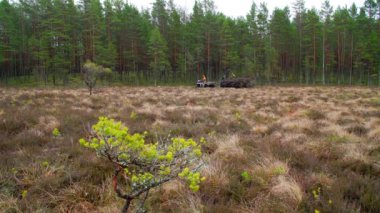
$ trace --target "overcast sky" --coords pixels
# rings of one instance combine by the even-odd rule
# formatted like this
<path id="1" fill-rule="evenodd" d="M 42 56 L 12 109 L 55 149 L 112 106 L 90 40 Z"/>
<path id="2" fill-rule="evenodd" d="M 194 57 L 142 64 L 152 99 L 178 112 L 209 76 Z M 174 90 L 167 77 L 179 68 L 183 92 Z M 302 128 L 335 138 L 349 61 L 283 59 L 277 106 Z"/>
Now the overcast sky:
<path id="1" fill-rule="evenodd" d="M 234 17 L 245 16 L 249 11 L 252 4 L 253 0 L 214 0 L 217 7 L 217 10 L 222 12 L 226 15 Z M 269 10 L 272 11 L 276 7 L 282 8 L 286 6 L 292 7 L 291 6 L 295 0 L 268 0 L 267 3 Z M 330 0 L 331 4 L 336 8 L 339 6 L 351 6 L 353 2 L 358 6 L 362 6 L 364 0 Z M 136 6 L 140 9 L 142 7 L 147 8 L 151 8 L 152 4 L 155 0 L 127 0 L 131 3 Z M 194 0 L 174 0 L 174 2 L 184 8 L 187 8 L 187 11 L 191 12 L 194 4 Z M 320 8 L 323 0 L 305 0 L 307 9 L 314 7 L 318 9 Z M 262 0 L 255 0 L 256 4 L 259 5 Z"/>

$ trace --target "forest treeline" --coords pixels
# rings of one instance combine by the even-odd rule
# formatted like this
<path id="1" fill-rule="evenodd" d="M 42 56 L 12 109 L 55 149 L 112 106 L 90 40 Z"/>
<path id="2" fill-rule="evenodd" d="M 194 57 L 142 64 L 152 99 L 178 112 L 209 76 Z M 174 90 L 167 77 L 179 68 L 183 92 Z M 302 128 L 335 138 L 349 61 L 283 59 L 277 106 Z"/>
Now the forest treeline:
<path id="1" fill-rule="evenodd" d="M 258 5 L 253 3 L 250 11 L 245 17 L 235 18 L 228 17 L 217 11 L 213 0 L 197 0 L 190 14 L 170 0 L 156 0 L 150 9 L 140 9 L 122 0 L 20 0 L 11 3 L 7 0 L 0 0 L 0 77 L 2 82 L 7 82 L 11 79 L 30 79 L 56 85 L 68 84 L 72 76 L 79 76 L 84 63 L 88 60 L 113 70 L 113 80 L 118 82 L 179 83 L 192 82 L 204 74 L 211 80 L 217 80 L 230 75 L 253 77 L 259 83 L 341 84 L 357 84 L 380 85 L 380 0 L 365 0 L 362 8 L 356 6 L 332 8 L 328 0 L 323 2 L 320 9 L 306 9 L 304 0 L 296 0 L 290 7 L 276 8 L 270 15 L 265 2 Z"/>

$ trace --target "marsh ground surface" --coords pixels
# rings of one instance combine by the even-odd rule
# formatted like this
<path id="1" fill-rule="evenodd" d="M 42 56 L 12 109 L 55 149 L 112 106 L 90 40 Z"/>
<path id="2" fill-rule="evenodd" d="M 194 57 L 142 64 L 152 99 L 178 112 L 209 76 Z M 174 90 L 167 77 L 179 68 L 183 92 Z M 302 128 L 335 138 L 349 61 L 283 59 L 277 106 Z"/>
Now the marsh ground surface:
<path id="1" fill-rule="evenodd" d="M 311 212 L 317 210 L 324 212 L 380 212 L 380 90 L 367 88 L 309 87 L 262 87 L 250 89 L 197 89 L 188 87 L 138 88 L 121 87 L 97 89 L 91 97 L 86 90 L 8 89 L 0 88 L 0 211 L 9 212 L 118 212 L 124 202 L 116 197 L 112 188 L 112 165 L 80 146 L 78 141 L 97 120 L 98 116 L 106 116 L 124 122 L 131 132 L 150 131 L 152 141 L 169 135 L 198 139 L 204 136 L 208 142 L 204 148 L 205 162 L 202 172 L 206 179 L 198 193 L 192 193 L 179 182 L 173 181 L 154 191 L 147 202 L 147 209 L 157 212 Z M 62 134 L 57 137 L 51 134 L 56 127 Z"/>

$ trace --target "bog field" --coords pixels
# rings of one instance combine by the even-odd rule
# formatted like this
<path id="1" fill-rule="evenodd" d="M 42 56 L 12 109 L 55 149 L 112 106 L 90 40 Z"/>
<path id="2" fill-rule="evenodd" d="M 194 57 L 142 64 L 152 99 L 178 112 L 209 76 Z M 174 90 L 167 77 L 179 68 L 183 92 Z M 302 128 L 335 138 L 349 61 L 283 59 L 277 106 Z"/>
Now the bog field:
<path id="1" fill-rule="evenodd" d="M 117 87 L 96 89 L 91 97 L 86 89 L 22 89 L 0 88 L 0 212 L 119 212 L 124 202 L 115 195 L 112 184 L 113 168 L 111 164 L 79 144 L 79 139 L 85 137 L 92 125 L 98 121 L 99 116 L 106 116 L 122 122 L 134 133 L 148 131 L 148 140 L 152 142 L 172 135 L 197 140 L 204 137 L 207 141 L 203 147 L 204 161 L 201 173 L 206 178 L 198 192 L 192 192 L 179 181 L 172 181 L 152 191 L 144 207 L 149 212 L 380 212 L 380 90 L 371 88 L 311 87 L 261 87 L 249 89 L 198 89 L 187 87 L 152 87 L 142 88 Z"/>

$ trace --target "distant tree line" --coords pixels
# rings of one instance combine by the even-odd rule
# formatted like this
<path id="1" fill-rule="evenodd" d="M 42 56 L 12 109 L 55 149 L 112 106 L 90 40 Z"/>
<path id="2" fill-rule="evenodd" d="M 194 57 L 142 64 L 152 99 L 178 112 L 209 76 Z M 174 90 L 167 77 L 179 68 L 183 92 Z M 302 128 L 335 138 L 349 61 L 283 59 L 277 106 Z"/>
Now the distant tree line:
<path id="1" fill-rule="evenodd" d="M 112 69 L 114 74 L 113 78 L 119 82 L 180 83 L 192 82 L 204 74 L 210 79 L 218 80 L 233 73 L 237 76 L 246 76 L 255 78 L 257 83 L 344 84 L 357 84 L 380 85 L 380 0 L 365 0 L 364 6 L 359 8 L 354 4 L 348 8 L 331 8 L 329 1 L 325 1 L 319 10 L 305 8 L 305 0 L 297 0 L 291 7 L 277 8 L 270 15 L 265 3 L 258 5 L 253 3 L 250 12 L 245 17 L 235 18 L 228 17 L 217 11 L 213 0 L 197 0 L 190 15 L 174 4 L 173 0 L 155 0 L 151 10 L 139 10 L 134 6 L 121 0 L 79 0 L 21 0 L 11 3 L 7 0 L 0 0 L 0 77 L 2 82 L 17 78 L 30 78 L 56 85 L 69 83 L 70 76 L 82 74 L 83 65 L 87 60 Z"/>

